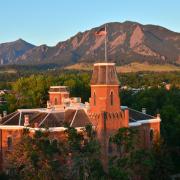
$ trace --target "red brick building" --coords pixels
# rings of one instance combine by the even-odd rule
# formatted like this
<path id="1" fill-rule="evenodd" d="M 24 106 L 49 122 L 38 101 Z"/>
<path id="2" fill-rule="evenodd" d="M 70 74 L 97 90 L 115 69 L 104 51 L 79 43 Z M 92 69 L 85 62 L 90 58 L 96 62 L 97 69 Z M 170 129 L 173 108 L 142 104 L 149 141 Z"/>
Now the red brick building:
<path id="1" fill-rule="evenodd" d="M 109 139 L 118 129 L 123 127 L 138 128 L 141 136 L 141 146 L 145 148 L 149 148 L 153 141 L 157 140 L 160 133 L 160 115 L 156 117 L 146 114 L 145 109 L 141 112 L 129 108 L 125 106 L 121 106 L 121 102 L 119 96 L 119 84 L 114 63 L 95 63 L 91 83 L 91 95 L 89 103 L 81 104 L 81 99 L 76 97 L 74 98 L 69 96 L 69 92 L 67 86 L 51 86 L 49 92 L 49 100 L 47 103 L 47 108 L 29 109 L 20 109 L 0 119 L 0 148 L 1 168 L 4 168 L 6 163 L 6 153 L 13 150 L 13 144 L 16 143 L 21 136 L 24 128 L 28 128 L 32 133 L 37 130 L 47 128 L 48 126 L 52 138 L 62 138 L 66 125 L 77 128 L 79 131 L 88 124 L 92 124 L 97 132 L 97 136 L 101 144 L 102 153 L 104 164 L 108 163 L 107 162 Z"/>

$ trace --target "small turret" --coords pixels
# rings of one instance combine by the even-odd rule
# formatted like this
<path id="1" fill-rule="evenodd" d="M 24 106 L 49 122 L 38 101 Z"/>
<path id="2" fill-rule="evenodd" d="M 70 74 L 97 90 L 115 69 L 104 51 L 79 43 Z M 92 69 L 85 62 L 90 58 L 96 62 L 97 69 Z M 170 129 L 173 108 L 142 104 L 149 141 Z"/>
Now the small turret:
<path id="1" fill-rule="evenodd" d="M 69 98 L 69 92 L 67 88 L 67 86 L 51 86 L 49 92 L 49 100 L 48 105 L 51 105 L 53 107 L 63 106 L 64 100 L 65 99 Z"/>

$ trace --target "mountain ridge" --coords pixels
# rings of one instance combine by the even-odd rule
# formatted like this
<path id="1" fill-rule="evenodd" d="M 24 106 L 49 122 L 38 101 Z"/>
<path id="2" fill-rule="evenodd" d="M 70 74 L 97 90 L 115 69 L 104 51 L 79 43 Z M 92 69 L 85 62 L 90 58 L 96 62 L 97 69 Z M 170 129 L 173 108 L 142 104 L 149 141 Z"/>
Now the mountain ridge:
<path id="1" fill-rule="evenodd" d="M 1 65 L 5 64 L 9 64 L 14 63 L 15 59 L 19 57 L 20 56 L 21 56 L 27 51 L 35 47 L 36 47 L 36 46 L 29 43 L 20 38 L 20 39 L 10 42 L 8 42 L 0 44 L 0 63 Z"/>
<path id="2" fill-rule="evenodd" d="M 141 63 L 146 62 L 153 64 L 171 64 L 180 65 L 180 33 L 172 31 L 166 28 L 159 26 L 149 24 L 147 25 L 143 25 L 137 22 L 126 21 L 122 23 L 118 22 L 107 23 L 108 41 L 108 57 L 109 61 L 113 61 L 120 65 L 128 64 L 137 61 Z M 61 66 L 67 66 L 72 64 L 81 63 L 94 63 L 100 59 L 104 59 L 104 36 L 99 37 L 95 36 L 95 32 L 100 28 L 104 26 L 104 24 L 100 26 L 91 29 L 83 32 L 79 32 L 65 41 L 59 42 L 54 46 L 50 46 L 44 45 L 36 46 L 32 45 L 22 53 L 9 62 L 6 60 L 7 64 L 49 64 L 53 63 L 57 64 Z M 1 43 L 0 46 L 0 59 L 2 59 L 1 54 Z"/>

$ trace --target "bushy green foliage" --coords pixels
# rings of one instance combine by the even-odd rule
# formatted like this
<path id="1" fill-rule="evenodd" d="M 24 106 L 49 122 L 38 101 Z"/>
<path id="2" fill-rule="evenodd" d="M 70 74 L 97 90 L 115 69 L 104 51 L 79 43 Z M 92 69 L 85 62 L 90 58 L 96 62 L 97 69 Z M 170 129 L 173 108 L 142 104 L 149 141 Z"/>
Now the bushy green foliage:
<path id="1" fill-rule="evenodd" d="M 21 78 L 16 81 L 12 86 L 12 93 L 8 95 L 7 94 L 7 99 L 9 106 L 9 111 L 13 111 L 18 108 L 25 108 L 42 107 L 44 106 L 48 97 L 48 91 L 49 87 L 53 81 L 53 80 L 50 75 L 47 77 L 40 75 L 37 76 L 33 75 L 27 78 Z"/>
<path id="2" fill-rule="evenodd" d="M 48 129 L 45 131 L 36 131 L 33 137 L 31 133 L 30 135 L 28 129 L 25 129 L 22 137 L 15 147 L 13 151 L 9 153 L 8 159 L 7 160 L 8 164 L 7 169 L 9 170 L 11 179 L 51 180 L 56 179 L 64 179 L 71 180 L 69 179 L 79 180 L 83 179 L 96 180 L 104 178 L 104 173 L 100 159 L 100 147 L 99 143 L 95 137 L 95 132 L 89 124 L 83 131 L 79 132 L 74 128 L 68 127 L 66 131 L 67 138 L 61 139 L 53 139 L 50 135 Z"/>
<path id="3" fill-rule="evenodd" d="M 104 177 L 104 173 L 100 159 L 100 146 L 98 140 L 97 140 L 95 135 L 95 131 L 93 130 L 91 125 L 87 125 L 85 129 L 82 133 L 78 133 L 76 129 L 69 127 L 66 132 L 68 136 L 68 152 L 70 153 L 71 161 L 72 166 L 71 166 L 68 175 L 67 173 L 67 178 L 70 179 L 74 179 L 81 180 L 88 179 L 92 180 L 105 178 Z"/>
<path id="4" fill-rule="evenodd" d="M 136 73 L 118 74 L 118 75 L 120 82 L 120 83 L 123 87 L 124 85 L 135 88 L 147 87 L 151 86 L 152 87 L 156 87 L 159 85 L 163 86 L 164 83 L 169 83 L 173 86 L 180 86 L 180 72 L 170 72 L 160 73 L 146 72 L 142 72 L 140 73 Z"/>
<path id="5" fill-rule="evenodd" d="M 164 88 L 153 88 L 149 89 L 146 89 L 139 92 L 135 94 L 133 92 L 127 91 L 123 91 L 121 92 L 121 96 L 122 104 L 138 110 L 141 111 L 142 108 L 147 108 L 147 113 L 154 115 L 158 113 L 160 113 L 162 121 L 161 122 L 161 136 L 163 139 L 169 154 L 170 154 L 170 158 L 172 158 L 174 166 L 172 173 L 176 173 L 180 172 L 180 154 L 179 156 L 180 143 L 179 139 L 180 135 L 180 90 L 177 88 L 173 88 L 168 91 Z"/>
<path id="6" fill-rule="evenodd" d="M 30 135 L 28 130 L 26 128 L 22 137 L 19 142 L 15 146 L 13 151 L 9 153 L 8 160 L 7 158 L 8 165 L 7 169 L 9 170 L 10 174 L 10 179 L 42 180 L 43 179 L 49 180 L 52 179 L 62 178 L 64 175 L 63 173 L 65 169 L 64 163 L 65 155 L 66 157 L 65 151 L 65 147 L 63 144 L 62 140 L 57 141 L 49 139 L 49 135 L 48 131 L 44 132 L 40 131 L 36 131 L 35 135 L 34 136 Z"/>
<path id="7" fill-rule="evenodd" d="M 151 151 L 152 156 L 154 157 L 154 163 L 153 167 L 150 172 L 149 177 L 149 179 L 154 180 L 154 179 L 163 180 L 170 180 L 173 172 L 173 164 L 172 159 L 170 155 L 169 149 L 162 140 L 161 138 L 157 143 L 153 145 L 153 147 Z"/>
<path id="8" fill-rule="evenodd" d="M 90 78 L 88 74 L 84 73 L 82 74 L 62 74 L 58 76 L 53 77 L 55 76 L 47 75 L 31 75 L 30 77 L 26 77 L 18 79 L 17 81 L 12 84 L 12 93 L 6 96 L 8 97 L 6 97 L 8 104 L 8 111 L 11 112 L 17 109 L 18 108 L 30 108 L 45 107 L 48 99 L 48 91 L 50 86 L 53 85 L 64 85 L 69 87 L 70 89 L 71 96 L 81 97 L 83 102 L 88 100 L 90 92 L 90 88 L 89 84 Z"/>
<path id="9" fill-rule="evenodd" d="M 111 179 L 120 179 L 127 180 L 140 177 L 143 179 L 149 179 L 149 174 L 154 165 L 153 162 L 153 157 L 150 151 L 149 150 L 141 149 L 139 148 L 138 135 L 138 131 L 137 129 L 127 128 L 121 128 L 112 136 L 111 141 L 116 145 L 117 149 L 115 154 L 110 158 L 109 167 L 109 175 Z"/>

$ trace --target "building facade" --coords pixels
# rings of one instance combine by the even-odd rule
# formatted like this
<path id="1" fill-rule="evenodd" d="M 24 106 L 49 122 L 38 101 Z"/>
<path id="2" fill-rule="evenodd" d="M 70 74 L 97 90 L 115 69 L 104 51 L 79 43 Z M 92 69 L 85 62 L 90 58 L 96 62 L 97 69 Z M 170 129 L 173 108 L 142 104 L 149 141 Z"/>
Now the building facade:
<path id="1" fill-rule="evenodd" d="M 127 127 L 139 129 L 139 134 L 141 138 L 141 144 L 142 148 L 150 148 L 153 141 L 157 140 L 160 134 L 160 122 L 161 120 L 159 115 L 156 117 L 146 114 L 145 109 L 141 112 L 121 105 L 121 102 L 119 96 L 119 82 L 117 76 L 115 65 L 114 63 L 95 63 L 91 81 L 91 94 L 89 102 L 81 103 L 81 98 L 75 97 L 70 97 L 68 89 L 66 86 L 51 86 L 49 92 L 49 100 L 47 103 L 47 108 L 29 109 L 19 109 L 12 113 L 7 115 L 0 120 L 0 161 L 1 169 L 5 169 L 6 165 L 6 155 L 9 151 L 13 151 L 13 144 L 15 144 L 22 135 L 24 128 L 28 128 L 32 133 L 37 130 L 41 130 L 48 128 L 52 138 L 62 138 L 65 130 L 65 126 L 68 125 L 75 128 L 80 132 L 86 125 L 90 124 L 94 127 L 97 133 L 97 137 L 101 145 L 101 151 L 103 163 L 106 167 L 107 162 L 109 142 L 109 138 L 120 128 Z"/>

